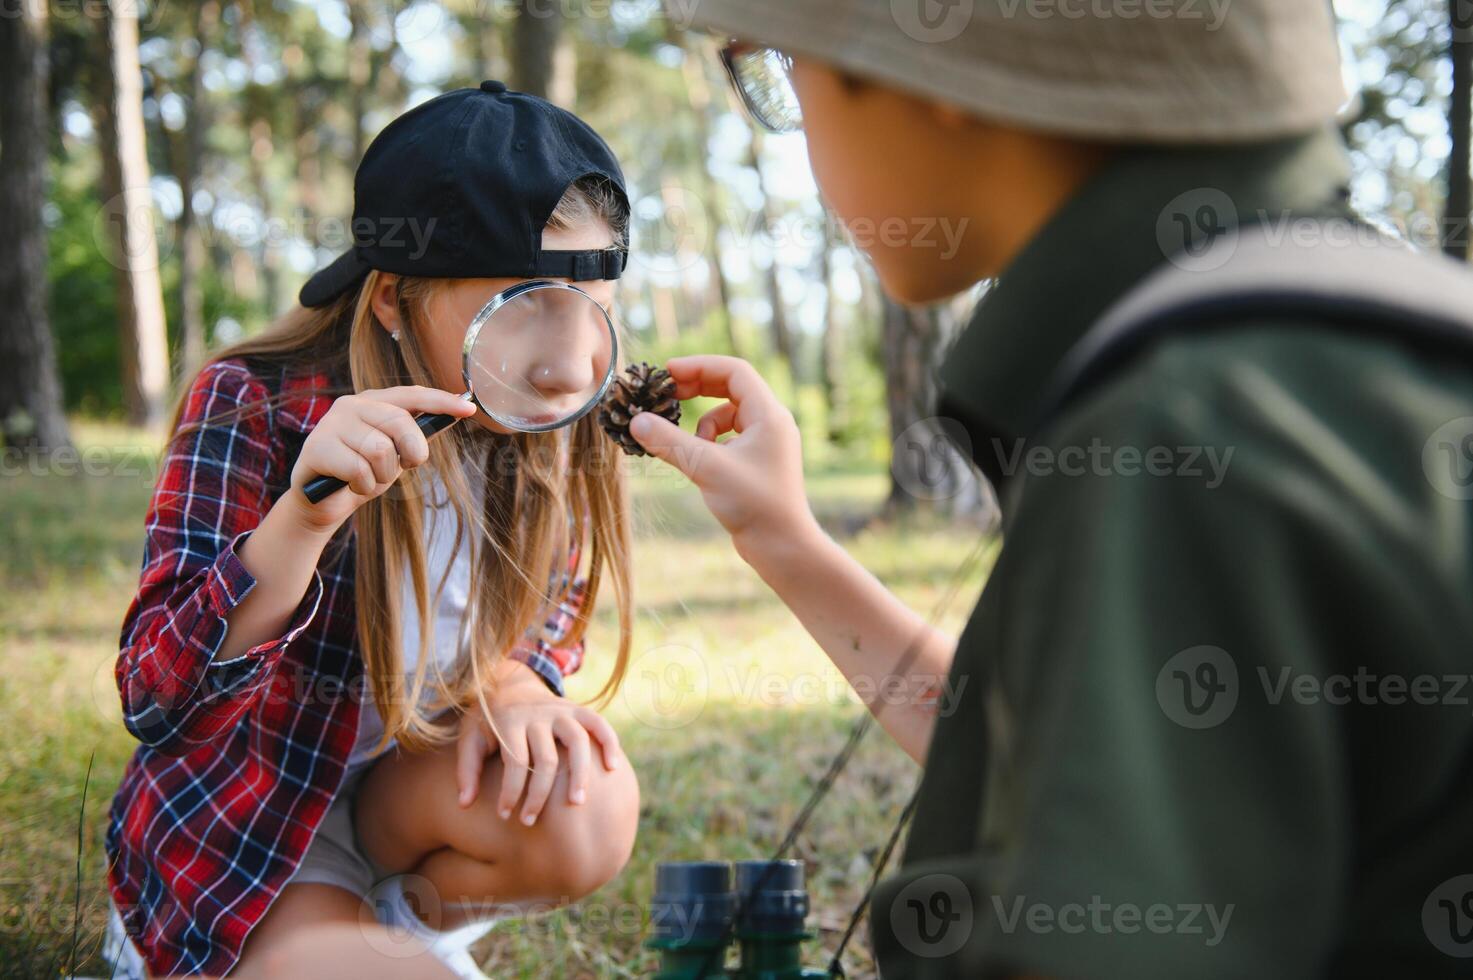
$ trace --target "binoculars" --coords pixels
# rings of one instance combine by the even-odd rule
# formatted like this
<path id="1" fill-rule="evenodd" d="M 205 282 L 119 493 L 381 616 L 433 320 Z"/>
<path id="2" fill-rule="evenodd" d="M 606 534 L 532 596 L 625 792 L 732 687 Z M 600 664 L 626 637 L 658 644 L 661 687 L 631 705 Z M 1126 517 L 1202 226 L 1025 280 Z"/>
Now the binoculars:
<path id="1" fill-rule="evenodd" d="M 653 980 L 698 980 L 703 977 L 724 980 L 794 980 L 827 977 L 828 971 L 804 968 L 801 963 L 801 943 L 814 935 L 804 929 L 808 906 L 803 864 L 796 860 L 735 862 L 735 883 L 730 863 L 709 861 L 660 863 L 656 870 L 656 892 L 651 903 L 651 936 L 644 945 L 661 952 L 660 966 Z M 727 965 L 729 947 L 734 940 L 739 949 L 739 963 L 734 968 Z"/>

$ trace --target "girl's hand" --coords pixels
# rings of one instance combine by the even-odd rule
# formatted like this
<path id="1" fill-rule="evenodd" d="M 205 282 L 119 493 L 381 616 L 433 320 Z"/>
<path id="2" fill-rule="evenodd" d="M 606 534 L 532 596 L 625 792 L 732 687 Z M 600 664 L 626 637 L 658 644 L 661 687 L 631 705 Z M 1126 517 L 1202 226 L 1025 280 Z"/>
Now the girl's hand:
<path id="1" fill-rule="evenodd" d="M 673 358 L 665 366 L 677 383 L 676 396 L 682 400 L 700 396 L 729 399 L 700 417 L 693 436 L 659 416 L 642 412 L 631 421 L 630 432 L 653 455 L 679 469 L 698 487 L 709 510 L 732 536 L 739 549 L 749 540 L 766 539 L 808 530 L 814 522 L 806 497 L 802 468 L 801 438 L 793 416 L 752 366 L 742 359 L 726 356 L 704 355 Z M 717 437 L 733 431 L 736 436 L 718 444 Z"/>
<path id="2" fill-rule="evenodd" d="M 293 469 L 291 481 L 295 493 L 289 493 L 300 520 L 314 530 L 334 530 L 364 502 L 385 492 L 398 478 L 403 469 L 418 466 L 428 459 L 428 441 L 415 422 L 415 413 L 449 414 L 462 418 L 476 413 L 474 404 L 446 391 L 418 386 L 405 386 L 357 393 L 339 397 L 308 436 Z M 346 481 L 346 488 L 314 505 L 307 501 L 300 488 L 317 476 L 332 476 Z"/>
<path id="3" fill-rule="evenodd" d="M 486 756 L 501 752 L 503 775 L 497 813 L 507 820 L 526 789 L 519 820 L 528 827 L 534 824 L 549 798 L 560 764 L 558 742 L 566 748 L 568 759 L 568 802 L 575 806 L 585 802 L 594 741 L 598 742 L 603 766 L 610 772 L 627 763 L 612 725 L 592 709 L 565 700 L 548 689 L 538 676 L 506 676 L 488 703 L 501 739 L 492 731 L 479 707 L 473 706 L 462 715 L 457 743 L 458 802 L 464 809 L 475 801 Z"/>

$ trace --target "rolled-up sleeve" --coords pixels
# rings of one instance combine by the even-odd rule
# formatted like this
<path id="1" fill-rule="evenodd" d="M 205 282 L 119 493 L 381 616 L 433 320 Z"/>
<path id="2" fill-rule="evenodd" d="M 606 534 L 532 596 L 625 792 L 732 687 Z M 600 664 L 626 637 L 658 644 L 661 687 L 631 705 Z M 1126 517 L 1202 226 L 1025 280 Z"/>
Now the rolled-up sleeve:
<path id="1" fill-rule="evenodd" d="M 147 516 L 145 547 L 139 587 L 123 623 L 116 673 L 126 727 L 143 743 L 165 753 L 181 753 L 217 737 L 235 724 L 266 684 L 283 650 L 312 621 L 322 596 L 322 579 L 315 575 L 284 633 L 224 662 L 216 656 L 228 632 L 228 615 L 252 589 L 256 581 L 239 558 L 239 548 L 270 507 L 276 443 L 267 389 L 239 363 L 221 362 L 205 367 L 188 393 L 179 431 L 168 447 Z"/>
<path id="2" fill-rule="evenodd" d="M 583 660 L 584 644 L 581 638 L 568 643 L 568 637 L 586 602 L 586 581 L 580 578 L 572 582 L 566 593 L 539 628 L 529 631 L 523 643 L 517 645 L 510 653 L 511 658 L 527 665 L 539 674 L 553 691 L 560 696 L 565 694 L 564 679 L 578 670 Z"/>

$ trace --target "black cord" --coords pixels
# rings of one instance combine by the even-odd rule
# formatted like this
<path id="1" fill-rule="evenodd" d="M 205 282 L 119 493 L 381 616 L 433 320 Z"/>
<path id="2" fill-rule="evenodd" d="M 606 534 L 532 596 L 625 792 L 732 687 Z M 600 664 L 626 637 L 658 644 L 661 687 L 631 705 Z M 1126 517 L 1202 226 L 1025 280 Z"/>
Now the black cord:
<path id="1" fill-rule="evenodd" d="M 831 761 L 827 770 L 815 786 L 806 803 L 791 825 L 783 840 L 769 861 L 776 862 L 782 859 L 805 828 L 812 815 L 833 784 L 873 722 L 873 716 L 867 712 L 852 729 L 844 745 Z M 720 959 L 733 939 L 736 927 L 750 901 L 766 884 L 776 867 L 775 863 L 770 863 L 750 888 L 738 898 L 736 909 L 725 927 L 719 943 L 711 948 L 697 973 L 697 980 L 707 977 Z"/>
<path id="2" fill-rule="evenodd" d="M 918 801 L 920 792 L 920 779 L 900 815 L 873 869 L 866 891 L 853 911 L 845 930 L 840 939 L 827 969 L 830 976 L 842 978 L 846 977 L 841 961 L 844 952 L 871 902 L 881 876 L 889 861 L 903 831 L 912 817 Z"/>
<path id="3" fill-rule="evenodd" d="M 696 980 L 702 980 L 711 975 L 734 938 L 735 930 L 751 900 L 761 891 L 776 868 L 775 862 L 781 860 L 805 828 L 812 815 L 848 763 L 864 736 L 887 705 L 879 701 L 873 711 L 867 711 L 852 728 L 845 742 L 817 783 L 763 872 L 748 890 L 739 896 L 734 913 L 724 929 L 719 944 L 712 946 L 696 974 Z M 887 843 L 882 860 L 873 873 L 870 887 L 854 912 L 833 963 L 837 961 L 867 906 L 879 876 L 918 800 L 920 781 L 903 811 Z M 990 542 L 985 538 L 959 566 L 946 591 L 928 617 L 927 625 L 931 627 L 954 598 L 963 581 L 988 549 Z M 891 672 L 891 676 L 902 676 L 917 656 L 924 635 L 923 631 L 902 652 Z"/>

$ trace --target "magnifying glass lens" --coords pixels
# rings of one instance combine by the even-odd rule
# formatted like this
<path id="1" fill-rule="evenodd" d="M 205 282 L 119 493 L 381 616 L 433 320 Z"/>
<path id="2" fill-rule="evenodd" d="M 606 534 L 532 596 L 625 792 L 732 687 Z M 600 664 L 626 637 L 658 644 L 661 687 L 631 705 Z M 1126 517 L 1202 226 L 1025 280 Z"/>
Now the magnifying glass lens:
<path id="1" fill-rule="evenodd" d="M 582 291 L 550 284 L 511 295 L 481 314 L 482 322 L 467 339 L 463 363 L 466 379 L 478 405 L 499 423 L 519 431 L 541 431 L 559 427 L 581 416 L 595 405 L 606 388 L 614 362 L 613 333 L 606 311 L 591 297 Z"/>

